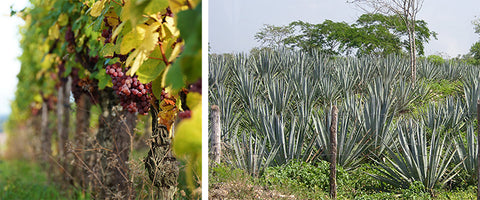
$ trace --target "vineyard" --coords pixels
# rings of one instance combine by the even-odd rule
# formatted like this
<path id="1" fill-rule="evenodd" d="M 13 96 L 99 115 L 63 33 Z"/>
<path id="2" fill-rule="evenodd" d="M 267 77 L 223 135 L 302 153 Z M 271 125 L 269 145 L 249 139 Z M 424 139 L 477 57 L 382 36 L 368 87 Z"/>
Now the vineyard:
<path id="1" fill-rule="evenodd" d="M 4 157 L 8 161 L 0 165 L 2 172 L 14 174 L 15 178 L 0 174 L 0 199 L 199 199 L 201 195 L 201 152 L 202 44 L 202 4 L 200 0 L 83 0 L 79 1 L 59 0 L 42 1 L 30 0 L 30 5 L 22 10 L 12 10 L 12 17 L 20 17 L 26 24 L 20 28 L 22 54 L 19 58 L 21 67 L 15 98 L 11 105 L 11 112 L 5 128 L 8 135 Z M 36 187 L 32 180 L 40 180 L 44 186 Z"/>
<path id="2" fill-rule="evenodd" d="M 291 50 L 270 50 L 266 49 L 245 54 L 210 54 L 209 59 L 209 106 L 218 105 L 221 137 L 221 154 L 209 152 L 220 157 L 220 163 L 209 161 L 209 198 L 214 199 L 247 199 L 254 198 L 277 199 L 329 199 L 329 183 L 330 163 L 334 157 L 337 167 L 336 178 L 339 199 L 428 199 L 432 198 L 447 199 L 474 199 L 477 181 L 477 142 L 475 132 L 478 128 L 477 122 L 477 101 L 480 96 L 480 68 L 456 60 L 438 61 L 422 58 L 418 59 L 417 78 L 414 87 L 411 80 L 410 60 L 401 56 L 389 56 L 383 57 L 371 56 L 351 57 L 329 56 L 314 51 L 309 53 Z M 332 129 L 336 129 L 336 139 L 331 139 Z M 332 141 L 336 141 L 336 150 L 332 151 Z M 212 121 L 208 133 L 212 138 Z"/>

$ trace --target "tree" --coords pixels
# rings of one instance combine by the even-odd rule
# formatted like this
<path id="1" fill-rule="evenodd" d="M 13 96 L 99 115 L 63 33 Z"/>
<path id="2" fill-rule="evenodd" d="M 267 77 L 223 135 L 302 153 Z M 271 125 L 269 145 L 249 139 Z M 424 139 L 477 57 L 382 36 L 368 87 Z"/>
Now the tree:
<path id="1" fill-rule="evenodd" d="M 274 48 L 282 46 L 284 46 L 284 40 L 290 35 L 294 33 L 294 31 L 292 27 L 288 26 L 279 26 L 264 24 L 260 31 L 255 34 L 254 37 L 257 42 L 261 43 L 261 46 L 270 48 Z"/>
<path id="2" fill-rule="evenodd" d="M 314 49 L 329 54 L 343 54 L 348 55 L 354 53 L 358 55 L 374 55 L 383 56 L 391 54 L 402 54 L 404 51 L 409 52 L 409 41 L 404 39 L 408 37 L 407 28 L 403 24 L 400 17 L 396 15 L 387 16 L 382 14 L 364 14 L 358 18 L 356 22 L 350 25 L 344 22 L 334 22 L 330 20 L 326 20 L 320 24 L 312 24 L 301 21 L 296 21 L 289 24 L 291 28 L 298 31 L 299 33 L 288 37 L 284 39 L 285 45 L 290 48 L 298 48 L 306 51 L 310 51 Z M 432 36 L 436 39 L 436 33 L 428 29 L 427 23 L 421 20 L 416 20 L 416 43 L 419 55 L 423 55 L 424 43 L 429 41 Z"/>
<path id="3" fill-rule="evenodd" d="M 406 28 L 408 34 L 409 50 L 411 64 L 412 82 L 413 87 L 416 80 L 416 43 L 415 39 L 416 17 L 421 8 L 423 4 L 423 0 L 354 0 L 350 3 L 354 3 L 363 9 L 362 4 L 373 9 L 373 13 L 381 13 L 387 15 L 398 15 L 403 22 Z"/>

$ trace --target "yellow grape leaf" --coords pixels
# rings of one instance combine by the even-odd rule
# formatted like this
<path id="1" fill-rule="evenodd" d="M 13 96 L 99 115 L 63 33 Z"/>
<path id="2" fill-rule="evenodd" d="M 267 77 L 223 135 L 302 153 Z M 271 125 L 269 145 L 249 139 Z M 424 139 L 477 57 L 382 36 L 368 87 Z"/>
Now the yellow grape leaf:
<path id="1" fill-rule="evenodd" d="M 61 26 L 66 26 L 68 23 L 68 15 L 66 13 L 62 13 L 58 18 L 58 19 L 57 23 Z"/>
<path id="2" fill-rule="evenodd" d="M 134 60 L 132 64 L 131 60 L 132 61 L 131 59 L 129 63 L 127 58 L 126 66 L 130 66 L 131 63 L 131 68 L 128 70 L 126 74 L 130 76 L 132 76 L 138 69 L 144 61 L 148 59 L 148 56 L 145 51 L 138 49 L 134 51 L 129 57 L 134 57 Z"/>
<path id="3" fill-rule="evenodd" d="M 202 95 L 200 93 L 194 92 L 190 92 L 187 94 L 186 103 L 189 108 L 193 108 L 200 105 L 201 106 L 202 99 Z"/>
<path id="4" fill-rule="evenodd" d="M 130 19 L 130 15 L 129 11 L 131 6 L 131 4 L 130 0 L 125 0 L 125 3 L 120 14 L 120 17 L 121 21 L 125 22 L 129 20 Z"/>
<path id="5" fill-rule="evenodd" d="M 171 104 L 169 99 L 165 99 L 161 101 L 159 105 L 159 111 L 157 117 L 158 123 L 163 125 L 166 126 L 168 131 L 170 131 L 172 125 L 175 120 L 177 109 L 175 104 Z"/>
<path id="6" fill-rule="evenodd" d="M 105 1 L 106 0 L 101 0 L 96 2 L 92 5 L 91 12 L 90 11 L 91 16 L 96 17 L 100 16 L 101 13 L 104 7 Z"/>
<path id="7" fill-rule="evenodd" d="M 181 157 L 186 156 L 196 156 L 201 155 L 202 139 L 202 108 L 201 104 L 195 107 L 191 112 L 191 118 L 185 119 L 179 122 L 179 123 L 175 130 L 175 135 L 173 139 L 173 149 L 176 155 Z"/>
<path id="8" fill-rule="evenodd" d="M 175 26 L 174 18 L 170 17 L 166 16 L 168 17 L 165 17 L 165 23 L 161 24 L 163 25 L 164 33 L 162 34 L 162 38 L 172 37 L 177 37 L 179 35 L 179 31 L 178 30 Z"/>
<path id="9" fill-rule="evenodd" d="M 121 31 L 122 30 L 124 25 L 125 25 L 125 22 L 123 22 L 118 26 L 117 26 L 113 32 L 111 37 L 111 41 L 114 41 L 115 39 Z"/>
<path id="10" fill-rule="evenodd" d="M 101 55 L 106 58 L 110 58 L 113 57 L 115 49 L 114 45 L 112 43 L 108 43 L 104 45 L 104 46 L 101 50 Z"/>
<path id="11" fill-rule="evenodd" d="M 59 37 L 60 32 L 59 31 L 59 25 L 56 23 L 48 29 L 48 34 L 50 39 L 58 39 Z"/>
<path id="12" fill-rule="evenodd" d="M 134 29 L 128 33 L 123 37 L 122 42 L 120 48 L 120 54 L 125 54 L 129 53 L 132 49 L 136 48 L 141 39 L 137 35 L 136 29 Z"/>
<path id="13" fill-rule="evenodd" d="M 181 43 L 177 43 L 174 48 L 173 51 L 172 51 L 168 61 L 171 62 L 173 62 L 178 56 L 182 51 L 183 42 L 179 42 Z"/>
<path id="14" fill-rule="evenodd" d="M 119 24 L 119 20 L 117 15 L 114 11 L 110 11 L 106 13 L 105 16 L 107 19 L 109 25 L 113 27 L 117 26 Z"/>
<path id="15" fill-rule="evenodd" d="M 161 11 L 165 10 L 168 6 L 169 3 L 168 0 L 152 0 L 144 10 L 144 13 L 149 14 L 156 14 L 160 11 Z"/>
<path id="16" fill-rule="evenodd" d="M 185 0 L 169 0 L 169 4 L 171 11 L 175 14 L 179 12 L 180 11 L 188 9 L 188 7 Z"/>
<path id="17" fill-rule="evenodd" d="M 135 30 L 136 34 L 135 40 L 139 41 L 133 44 L 131 38 L 127 38 L 131 41 L 127 43 L 124 50 L 128 50 L 127 52 L 134 48 L 136 48 L 134 52 L 127 57 L 126 66 L 131 66 L 131 69 L 127 73 L 127 75 L 133 75 L 143 63 L 144 61 L 148 59 L 149 54 L 154 50 L 157 45 L 158 41 L 159 33 L 156 31 L 160 25 L 160 23 L 156 22 L 148 26 L 144 24 L 138 25 Z M 122 43 L 126 41 L 122 41 Z"/>
<path id="18" fill-rule="evenodd" d="M 142 43 L 141 44 L 140 48 L 149 52 L 154 50 L 155 46 L 157 46 L 159 34 L 156 30 L 160 25 L 161 24 L 157 22 L 152 24 L 146 28 L 145 35 Z"/>

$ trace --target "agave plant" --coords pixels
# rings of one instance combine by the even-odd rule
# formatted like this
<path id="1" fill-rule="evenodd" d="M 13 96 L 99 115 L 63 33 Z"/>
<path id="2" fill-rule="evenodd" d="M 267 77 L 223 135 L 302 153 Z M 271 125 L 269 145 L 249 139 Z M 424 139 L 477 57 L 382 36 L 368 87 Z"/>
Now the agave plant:
<path id="1" fill-rule="evenodd" d="M 474 126 L 472 125 L 467 126 L 467 132 L 464 140 L 463 136 L 458 135 L 455 141 L 455 145 L 457 150 L 456 158 L 456 162 L 461 163 L 463 168 L 469 176 L 468 182 L 473 183 L 478 179 L 477 171 L 478 149 Z"/>
<path id="2" fill-rule="evenodd" d="M 448 97 L 444 103 L 430 103 L 427 109 L 422 112 L 421 118 L 423 119 L 424 125 L 431 130 L 435 129 L 438 132 L 443 132 L 447 131 L 452 132 L 458 132 L 464 129 L 466 118 L 466 111 L 460 99 L 456 99 L 456 100 L 452 97 Z"/>
<path id="3" fill-rule="evenodd" d="M 218 85 L 216 92 L 211 95 L 212 97 L 209 102 L 211 104 L 218 105 L 220 109 L 220 117 L 222 133 L 222 138 L 225 138 L 225 140 L 229 140 L 230 137 L 233 132 L 234 128 L 238 125 L 240 117 L 238 107 L 236 104 L 236 99 L 234 98 L 233 91 L 226 88 L 222 85 Z"/>
<path id="4" fill-rule="evenodd" d="M 277 152 L 278 148 L 274 148 L 270 149 L 267 148 L 267 140 L 258 136 L 254 134 L 247 134 L 246 132 L 242 132 L 239 136 L 236 136 L 232 138 L 233 149 L 235 156 L 234 162 L 237 167 L 244 170 L 253 176 L 260 176 L 270 164 Z"/>
<path id="5" fill-rule="evenodd" d="M 477 102 L 480 98 L 480 70 L 473 68 L 472 68 L 464 79 L 463 82 L 465 100 L 468 112 L 468 117 L 473 120 L 476 116 L 477 108 Z"/>
<path id="6" fill-rule="evenodd" d="M 365 156 L 368 152 L 368 138 L 364 133 L 360 124 L 359 112 L 358 111 L 359 103 L 353 98 L 347 97 L 347 99 L 340 108 L 338 113 L 337 128 L 337 164 L 347 170 L 354 169 L 364 162 L 367 157 Z M 330 135 L 330 129 L 332 118 L 330 114 L 331 109 L 326 108 L 323 115 L 316 113 L 313 118 L 313 123 L 315 132 L 319 133 L 315 141 L 319 156 L 324 160 L 330 161 L 330 157 L 329 154 L 331 150 Z"/>
<path id="7" fill-rule="evenodd" d="M 224 85 L 225 83 L 229 78 L 230 67 L 231 63 L 231 59 L 227 58 L 226 56 L 216 55 L 210 55 L 209 58 L 209 89 L 211 88 L 215 88 L 220 84 Z"/>
<path id="8" fill-rule="evenodd" d="M 381 79 L 376 79 L 372 85 L 369 85 L 369 93 L 363 107 L 363 113 L 361 122 L 363 122 L 363 129 L 369 139 L 370 143 L 370 150 L 377 155 L 381 155 L 385 148 L 389 146 L 393 140 L 393 136 L 389 129 L 389 128 L 392 123 L 394 114 L 391 110 L 392 104 L 392 99 L 390 89 L 391 85 L 388 81 L 386 82 Z"/>
<path id="9" fill-rule="evenodd" d="M 440 136 L 434 129 L 430 141 L 427 141 L 427 135 L 422 126 L 416 124 L 410 119 L 404 128 L 400 124 L 395 131 L 398 137 L 398 145 L 387 149 L 388 155 L 385 162 L 375 160 L 377 165 L 375 167 L 377 174 L 369 174 L 375 178 L 398 188 L 408 188 L 413 182 L 418 181 L 422 183 L 426 189 L 430 190 L 438 186 L 442 187 L 459 173 L 459 168 L 462 163 L 455 163 L 454 158 L 456 150 L 452 142 L 449 141 L 447 136 Z"/>
<path id="10" fill-rule="evenodd" d="M 438 78 L 441 74 L 441 68 L 436 65 L 432 63 L 427 60 L 424 60 L 420 62 L 417 68 L 418 76 L 419 78 L 423 78 L 427 80 L 433 80 L 438 79 Z"/>
<path id="11" fill-rule="evenodd" d="M 420 82 L 414 87 L 412 87 L 410 82 L 403 80 L 405 79 L 401 79 L 396 83 L 394 84 L 393 91 L 393 98 L 392 109 L 393 113 L 402 113 L 408 111 L 415 101 L 423 100 L 428 97 L 430 91 L 427 85 Z"/>

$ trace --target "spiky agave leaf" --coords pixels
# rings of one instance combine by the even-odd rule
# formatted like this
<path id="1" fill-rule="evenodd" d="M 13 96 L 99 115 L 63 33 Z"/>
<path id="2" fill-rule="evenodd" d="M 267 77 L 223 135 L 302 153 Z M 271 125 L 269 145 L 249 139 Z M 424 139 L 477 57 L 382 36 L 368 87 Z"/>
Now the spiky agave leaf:
<path id="1" fill-rule="evenodd" d="M 369 174 L 379 180 L 400 188 L 408 188 L 410 184 L 416 181 L 422 182 L 426 189 L 432 189 L 437 186 L 443 186 L 459 173 L 459 168 L 462 164 L 453 162 L 456 150 L 452 142 L 447 141 L 448 136 L 439 136 L 434 129 L 431 139 L 428 143 L 426 139 L 426 133 L 422 127 L 410 120 L 405 127 L 399 125 L 396 130 L 398 137 L 399 145 L 392 148 L 387 148 L 388 156 L 385 163 L 375 159 L 377 165 L 375 168 L 378 174 Z M 453 164 L 454 168 L 448 168 Z"/>

